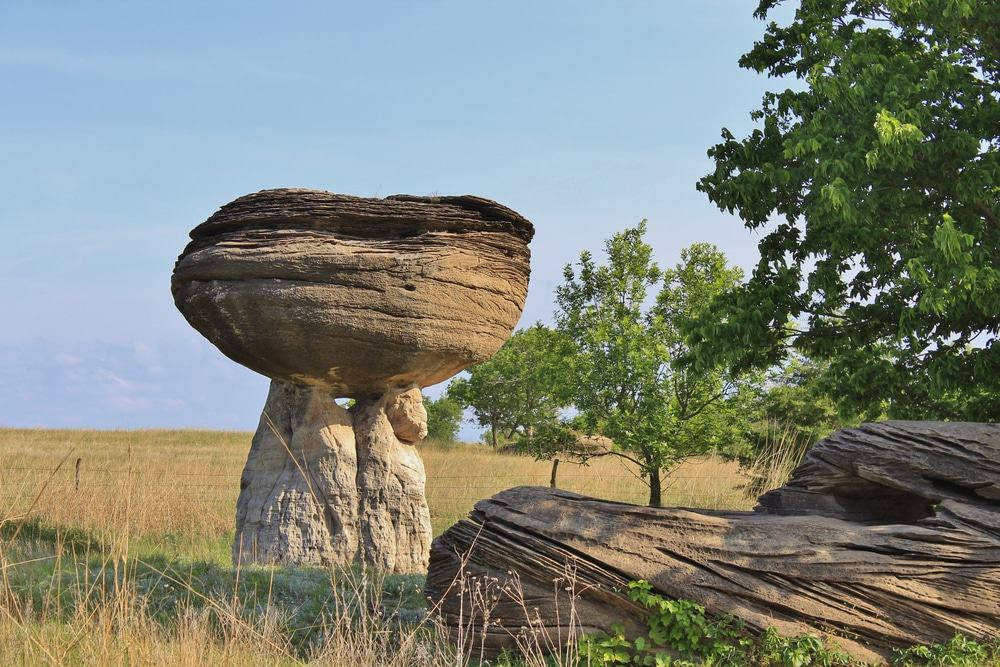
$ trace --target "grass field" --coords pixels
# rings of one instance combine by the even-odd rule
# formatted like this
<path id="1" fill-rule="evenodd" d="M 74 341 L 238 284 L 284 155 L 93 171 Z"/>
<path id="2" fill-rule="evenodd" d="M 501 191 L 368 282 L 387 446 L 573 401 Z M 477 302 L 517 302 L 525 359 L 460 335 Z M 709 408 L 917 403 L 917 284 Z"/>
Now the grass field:
<path id="1" fill-rule="evenodd" d="M 430 627 L 408 622 L 423 615 L 422 578 L 410 576 L 384 577 L 359 572 L 287 567 L 233 569 L 229 556 L 240 473 L 248 450 L 250 433 L 195 431 L 74 431 L 5 429 L 0 434 L 0 664 L 358 664 L 463 664 L 469 656 L 457 655 Z M 480 445 L 425 443 L 421 449 L 428 473 L 427 494 L 436 535 L 465 515 L 476 501 L 511 486 L 549 483 L 550 464 L 523 457 L 500 454 Z M 670 505 L 742 509 L 751 505 L 737 487 L 746 482 L 735 465 L 709 458 L 680 465 L 665 481 L 664 502 Z M 607 457 L 587 467 L 563 463 L 559 471 L 559 487 L 598 497 L 640 503 L 646 499 L 646 484 L 613 459 Z"/>

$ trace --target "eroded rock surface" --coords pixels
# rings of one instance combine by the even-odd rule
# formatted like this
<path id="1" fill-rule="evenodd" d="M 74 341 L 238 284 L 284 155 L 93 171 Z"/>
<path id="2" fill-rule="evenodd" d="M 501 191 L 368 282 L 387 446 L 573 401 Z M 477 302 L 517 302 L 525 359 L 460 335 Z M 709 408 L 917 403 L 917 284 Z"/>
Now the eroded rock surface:
<path id="1" fill-rule="evenodd" d="M 579 595 L 574 608 L 586 632 L 606 630 L 620 621 L 638 632 L 647 613 L 624 596 L 628 581 L 645 579 L 666 597 L 691 599 L 704 605 L 710 614 L 733 614 L 756 632 L 772 625 L 787 636 L 807 633 L 822 636 L 862 659 L 880 661 L 897 647 L 945 641 L 957 632 L 983 640 L 1000 632 L 1000 424 L 888 422 L 842 430 L 815 446 L 784 487 L 763 495 L 754 513 L 643 507 L 603 501 L 549 488 L 525 487 L 510 489 L 478 503 L 469 519 L 459 522 L 434 542 L 427 582 L 429 596 L 440 601 L 444 621 L 453 633 L 494 653 L 516 645 L 514 637 L 527 625 L 519 591 L 537 613 L 536 629 L 545 630 L 557 642 L 559 619 L 569 618 L 567 587 L 571 578 Z M 470 578 L 493 583 L 501 593 L 488 626 L 473 618 Z M 466 586 L 450 586 L 462 574 Z"/>
<path id="2" fill-rule="evenodd" d="M 425 468 L 413 443 L 426 435 L 426 417 L 418 387 L 359 403 L 348 411 L 321 389 L 272 380 L 270 392 L 241 480 L 234 557 L 237 562 L 343 565 L 360 562 L 387 572 L 405 573 L 426 571 L 431 535 L 430 517 L 425 498 Z M 403 442 L 397 431 L 410 440 Z"/>
<path id="3" fill-rule="evenodd" d="M 491 356 L 509 336 L 521 315 L 528 283 L 531 224 L 516 212 L 489 200 L 471 196 L 362 198 L 315 190 L 277 189 L 246 195 L 226 205 L 191 232 L 191 240 L 176 262 L 171 284 L 175 303 L 189 323 L 230 358 L 273 379 L 270 392 L 241 481 L 234 558 L 245 561 L 344 565 L 361 561 L 387 571 L 410 572 L 426 569 L 431 534 L 423 465 L 415 446 L 428 432 L 420 390 Z M 354 397 L 357 403 L 350 412 L 336 404 L 336 397 Z"/>
<path id="4" fill-rule="evenodd" d="M 426 436 L 426 413 L 423 409 L 419 389 L 413 388 L 408 391 L 381 396 L 373 399 L 359 399 L 353 410 L 358 455 L 359 535 L 361 559 L 383 570 L 402 572 L 426 571 L 432 534 L 429 512 L 425 497 L 426 474 L 415 445 L 400 438 L 401 433 L 408 440 L 417 435 Z"/>
<path id="5" fill-rule="evenodd" d="M 278 189 L 249 194 L 228 204 L 191 232 L 191 241 L 177 260 L 172 280 L 175 303 L 190 323 L 230 358 L 274 379 L 241 483 L 234 557 L 248 561 L 331 564 L 362 561 L 389 571 L 408 572 L 426 568 L 431 523 L 424 496 L 425 474 L 415 446 L 426 434 L 426 419 L 419 388 L 442 380 L 492 355 L 509 335 L 520 315 L 527 289 L 532 225 L 512 210 L 479 197 L 397 197 L 369 199 L 312 190 Z M 335 396 L 358 399 L 350 413 L 335 403 Z"/>
<path id="6" fill-rule="evenodd" d="M 355 435 L 351 415 L 326 392 L 273 379 L 268 396 L 242 476 L 237 508 L 234 560 L 238 562 L 273 562 L 327 565 L 352 563 L 357 553 L 359 532 Z"/>
<path id="7" fill-rule="evenodd" d="M 369 199 L 311 190 L 279 189 L 244 196 L 225 206 L 191 232 L 192 240 L 177 261 L 171 283 L 176 305 L 192 325 L 229 357 L 269 377 L 324 386 L 337 396 L 379 395 L 390 389 L 435 384 L 492 355 L 509 336 L 521 314 L 528 284 L 531 224 L 515 212 L 492 201 L 476 197 L 396 197 Z"/>

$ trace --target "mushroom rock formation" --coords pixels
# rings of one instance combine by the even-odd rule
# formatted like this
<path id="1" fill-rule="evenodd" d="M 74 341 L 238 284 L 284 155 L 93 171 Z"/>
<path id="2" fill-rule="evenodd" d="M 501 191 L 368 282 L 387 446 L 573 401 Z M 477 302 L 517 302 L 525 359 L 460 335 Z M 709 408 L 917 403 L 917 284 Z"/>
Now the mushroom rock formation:
<path id="1" fill-rule="evenodd" d="M 191 241 L 177 260 L 172 279 L 174 302 L 190 324 L 230 358 L 273 379 L 241 481 L 234 556 L 238 561 L 339 564 L 361 561 L 395 573 L 425 570 L 432 531 L 424 493 L 425 473 L 415 446 L 427 433 L 420 390 L 491 356 L 509 336 L 521 314 L 527 289 L 532 225 L 517 213 L 490 200 L 471 196 L 362 198 L 305 189 L 278 189 L 243 196 L 226 205 L 191 232 Z M 350 410 L 335 403 L 340 396 L 356 399 Z"/>
<path id="2" fill-rule="evenodd" d="M 628 581 L 645 579 L 663 596 L 699 601 L 711 615 L 734 614 L 752 632 L 774 626 L 785 635 L 817 634 L 867 662 L 889 657 L 895 647 L 946 641 L 958 632 L 975 639 L 991 639 L 1000 629 L 1000 425 L 968 423 L 885 422 L 841 430 L 814 446 L 786 485 L 763 495 L 752 513 L 678 508 L 653 508 L 603 501 L 549 488 L 518 487 L 479 502 L 468 519 L 456 524 L 433 543 L 427 582 L 428 595 L 439 603 L 444 623 L 454 633 L 492 653 L 517 646 L 515 639 L 526 627 L 524 600 L 529 600 L 534 622 L 526 630 L 547 632 L 558 643 L 559 619 L 571 618 L 566 579 L 570 570 L 578 597 L 572 606 L 585 631 L 607 630 L 617 622 L 637 632 L 648 614 L 625 595 Z M 485 628 L 469 596 L 482 587 L 467 579 L 491 582 L 497 601 Z M 466 577 L 463 586 L 451 585 L 459 576 Z"/>

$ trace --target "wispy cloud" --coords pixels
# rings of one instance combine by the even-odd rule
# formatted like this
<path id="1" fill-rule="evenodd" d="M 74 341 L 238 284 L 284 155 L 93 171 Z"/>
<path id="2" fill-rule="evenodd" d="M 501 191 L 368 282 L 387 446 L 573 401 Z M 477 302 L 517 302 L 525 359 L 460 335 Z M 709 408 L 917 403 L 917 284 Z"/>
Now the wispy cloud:
<path id="1" fill-rule="evenodd" d="M 148 341 L 55 343 L 48 340 L 0 346 L 0 426 L 93 427 L 97 428 L 198 426 L 215 428 L 250 429 L 255 428 L 266 393 L 267 380 L 227 360 L 207 343 L 157 343 Z"/>

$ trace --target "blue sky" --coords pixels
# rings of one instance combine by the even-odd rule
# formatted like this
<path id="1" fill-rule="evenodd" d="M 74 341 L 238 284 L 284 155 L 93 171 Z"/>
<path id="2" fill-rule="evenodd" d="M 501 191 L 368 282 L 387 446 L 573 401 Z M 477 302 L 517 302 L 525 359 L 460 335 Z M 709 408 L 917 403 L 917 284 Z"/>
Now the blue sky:
<path id="1" fill-rule="evenodd" d="M 236 196 L 268 187 L 311 187 L 365 196 L 401 193 L 476 194 L 499 200 L 534 221 L 533 273 L 522 326 L 552 319 L 552 295 L 564 264 L 645 216 L 660 263 L 674 263 L 681 248 L 695 241 L 714 241 L 736 263 L 748 268 L 756 259 L 756 240 L 734 218 L 718 211 L 693 185 L 712 166 L 705 153 L 726 125 L 738 135 L 751 127 L 749 113 L 772 82 L 737 67 L 737 59 L 764 30 L 751 15 L 756 3 L 742 0 L 673 0 L 669 2 L 237 2 L 89 3 L 0 0 L 0 283 L 0 425 L 113 428 L 185 426 L 254 429 L 266 394 L 267 380 L 225 358 L 187 325 L 171 303 L 169 274 L 191 228 Z"/>

